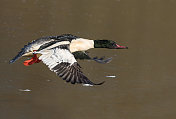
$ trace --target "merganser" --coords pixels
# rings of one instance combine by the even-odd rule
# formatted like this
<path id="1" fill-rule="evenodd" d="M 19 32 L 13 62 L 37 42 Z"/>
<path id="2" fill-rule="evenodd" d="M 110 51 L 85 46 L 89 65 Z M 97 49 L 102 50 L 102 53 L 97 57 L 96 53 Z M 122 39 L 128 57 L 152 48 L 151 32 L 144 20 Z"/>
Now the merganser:
<path id="1" fill-rule="evenodd" d="M 69 34 L 62 34 L 64 35 L 57 36 L 53 36 L 43 37 L 33 41 L 24 46 L 18 54 L 11 60 L 10 59 L 10 64 L 15 62 L 15 61 L 21 57 L 30 56 L 32 56 L 32 59 L 24 61 L 24 65 L 27 66 L 31 65 L 35 63 L 39 63 L 41 61 L 48 66 L 51 71 L 53 71 L 60 77 L 67 82 L 71 82 L 72 84 L 79 83 L 93 85 L 100 85 L 104 83 L 105 82 L 98 83 L 94 83 L 87 78 L 83 73 L 80 66 L 77 62 L 76 59 L 91 59 L 101 63 L 105 63 L 110 62 L 111 58 L 106 59 L 108 60 L 103 60 L 103 58 L 98 59 L 97 57 L 93 58 L 89 57 L 87 53 L 85 51 L 92 48 L 99 48 L 120 49 L 125 49 L 129 48 L 125 46 L 121 46 L 110 40 L 91 40 L 79 37 Z"/>

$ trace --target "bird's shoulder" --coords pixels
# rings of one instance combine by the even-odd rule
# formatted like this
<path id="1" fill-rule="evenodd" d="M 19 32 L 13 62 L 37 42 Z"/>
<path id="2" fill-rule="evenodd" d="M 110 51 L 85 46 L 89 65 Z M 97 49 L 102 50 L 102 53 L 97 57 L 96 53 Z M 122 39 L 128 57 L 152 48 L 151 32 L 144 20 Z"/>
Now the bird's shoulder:
<path id="1" fill-rule="evenodd" d="M 70 44 L 72 40 L 74 40 L 78 38 L 79 37 L 69 34 L 62 34 L 64 35 L 55 36 L 51 36 L 43 37 L 34 41 L 31 43 L 28 44 L 35 44 L 40 46 L 38 49 L 39 51 L 46 48 L 53 48 L 58 46 L 62 46 L 61 47 L 65 45 L 66 44 Z"/>

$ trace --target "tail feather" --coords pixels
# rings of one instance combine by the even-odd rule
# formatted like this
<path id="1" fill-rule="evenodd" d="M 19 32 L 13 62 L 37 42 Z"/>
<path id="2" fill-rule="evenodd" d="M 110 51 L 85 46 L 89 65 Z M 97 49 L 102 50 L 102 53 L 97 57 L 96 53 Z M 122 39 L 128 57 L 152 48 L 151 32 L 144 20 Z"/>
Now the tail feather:
<path id="1" fill-rule="evenodd" d="M 22 57 L 23 54 L 25 54 L 25 48 L 22 48 L 20 52 L 12 59 L 9 61 L 9 64 L 12 64 L 13 63 L 21 57 Z"/>

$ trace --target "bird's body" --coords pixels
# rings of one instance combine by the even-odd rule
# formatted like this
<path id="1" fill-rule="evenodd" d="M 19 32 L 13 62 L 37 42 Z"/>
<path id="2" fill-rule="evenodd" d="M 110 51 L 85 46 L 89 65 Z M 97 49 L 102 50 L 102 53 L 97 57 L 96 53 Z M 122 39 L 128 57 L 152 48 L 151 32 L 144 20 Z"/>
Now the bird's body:
<path id="1" fill-rule="evenodd" d="M 82 38 L 69 34 L 63 34 L 65 35 L 44 37 L 33 41 L 27 45 L 24 46 L 18 54 L 18 55 L 11 60 L 10 63 L 14 62 L 21 57 L 29 56 L 33 56 L 32 59 L 28 60 L 24 62 L 24 65 L 28 66 L 34 63 L 38 63 L 41 61 L 48 66 L 51 71 L 53 71 L 60 77 L 68 82 L 71 82 L 72 84 L 79 83 L 94 85 L 100 85 L 104 82 L 96 84 L 92 82 L 84 75 L 80 69 L 81 68 L 79 64 L 78 64 L 76 60 L 77 58 L 82 59 L 92 59 L 83 51 L 85 51 L 92 48 L 107 48 L 116 49 L 120 48 L 123 49 L 128 47 L 117 45 L 114 41 L 104 40 L 91 40 Z M 94 60 L 98 62 L 102 62 L 95 58 Z M 106 60 L 103 62 L 107 62 L 110 60 Z"/>
<path id="2" fill-rule="evenodd" d="M 77 40 L 72 40 L 70 44 L 70 50 L 72 53 L 78 51 L 85 51 L 89 49 L 94 48 L 94 41 L 92 40 L 80 38 L 75 39 Z"/>

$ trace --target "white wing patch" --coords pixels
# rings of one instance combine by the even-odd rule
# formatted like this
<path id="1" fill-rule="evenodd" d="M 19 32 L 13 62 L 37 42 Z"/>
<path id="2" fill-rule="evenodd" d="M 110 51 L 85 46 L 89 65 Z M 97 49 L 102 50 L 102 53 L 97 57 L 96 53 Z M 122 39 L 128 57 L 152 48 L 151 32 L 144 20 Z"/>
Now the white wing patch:
<path id="1" fill-rule="evenodd" d="M 37 53 L 42 54 L 39 58 L 39 60 L 42 60 L 44 64 L 46 64 L 50 69 L 51 70 L 57 65 L 63 62 L 69 63 L 71 65 L 75 62 L 77 62 L 73 55 L 73 53 L 72 55 L 68 49 L 62 49 L 57 47 L 53 49 L 44 50 L 38 51 L 40 52 L 34 52 Z"/>
<path id="2" fill-rule="evenodd" d="M 60 45 L 60 46 L 50 49 L 42 49 L 44 50 L 33 52 L 37 54 L 41 54 L 41 56 L 39 58 L 39 60 L 42 60 L 44 64 L 46 64 L 49 68 L 50 70 L 55 72 L 57 75 L 67 82 L 71 82 L 72 84 L 79 83 L 94 85 L 100 85 L 104 83 L 105 82 L 103 82 L 96 84 L 92 82 L 85 76 L 84 75 L 80 69 L 81 68 L 79 64 L 77 62 L 74 56 L 70 51 L 68 47 L 70 45 Z"/>

